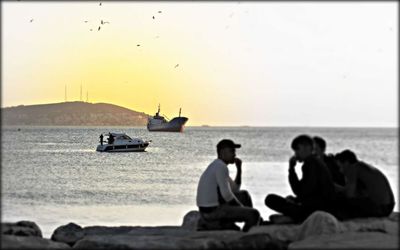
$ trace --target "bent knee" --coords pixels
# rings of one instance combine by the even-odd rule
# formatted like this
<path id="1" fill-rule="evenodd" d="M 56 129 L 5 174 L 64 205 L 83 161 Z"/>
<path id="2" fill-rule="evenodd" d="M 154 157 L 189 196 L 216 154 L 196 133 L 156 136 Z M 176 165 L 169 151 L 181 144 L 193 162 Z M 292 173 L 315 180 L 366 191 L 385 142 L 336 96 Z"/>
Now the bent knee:
<path id="1" fill-rule="evenodd" d="M 255 209 L 252 210 L 250 216 L 251 214 L 252 219 L 257 220 L 261 217 L 259 216 L 261 216 L 259 211 Z"/>
<path id="2" fill-rule="evenodd" d="M 270 194 L 266 196 L 265 200 L 265 204 L 267 207 L 271 207 L 271 204 L 273 207 L 273 203 L 274 204 L 282 199 L 284 199 L 278 195 L 274 194 Z"/>
<path id="3" fill-rule="evenodd" d="M 272 201 L 274 200 L 274 196 L 276 196 L 274 194 L 271 194 L 267 195 L 264 202 L 267 207 L 271 202 Z"/>

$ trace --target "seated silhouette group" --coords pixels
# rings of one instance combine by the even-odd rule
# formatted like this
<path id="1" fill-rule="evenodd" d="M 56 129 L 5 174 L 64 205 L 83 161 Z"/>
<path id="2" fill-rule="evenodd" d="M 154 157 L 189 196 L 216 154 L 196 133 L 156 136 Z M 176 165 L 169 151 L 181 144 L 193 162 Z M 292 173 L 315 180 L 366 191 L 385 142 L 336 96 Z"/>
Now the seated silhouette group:
<path id="1" fill-rule="evenodd" d="M 284 197 L 277 194 L 268 194 L 265 199 L 265 206 L 279 213 L 270 216 L 269 220 L 263 220 L 258 210 L 253 208 L 251 196 L 246 190 L 241 190 L 242 161 L 236 157 L 236 149 L 242 146 L 228 139 L 221 140 L 217 145 L 217 158 L 205 170 L 202 174 L 198 184 L 196 201 L 200 214 L 197 230 L 242 230 L 246 232 L 253 226 L 259 225 L 293 223 L 301 223 L 315 211 L 324 211 L 330 213 L 340 220 L 363 217 L 384 217 L 390 215 L 393 210 L 395 203 L 394 196 L 387 178 L 379 169 L 358 159 L 355 153 L 348 149 L 336 154 L 326 154 L 326 143 L 324 139 L 318 136 L 312 137 L 303 133 L 292 140 L 291 147 L 295 154 L 289 158 L 288 180 L 294 195 Z M 235 164 L 237 169 L 235 181 L 231 179 L 229 175 L 228 164 Z M 301 165 L 302 178 L 298 177 L 295 167 Z M 242 229 L 234 223 L 245 222 Z"/>

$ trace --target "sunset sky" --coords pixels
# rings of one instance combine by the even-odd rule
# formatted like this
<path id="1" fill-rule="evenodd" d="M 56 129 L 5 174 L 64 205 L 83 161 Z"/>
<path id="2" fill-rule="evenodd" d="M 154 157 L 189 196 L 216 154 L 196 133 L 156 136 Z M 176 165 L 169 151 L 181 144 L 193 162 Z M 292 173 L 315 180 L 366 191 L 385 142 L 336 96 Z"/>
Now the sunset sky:
<path id="1" fill-rule="evenodd" d="M 67 85 L 67 101 L 80 101 L 80 88 L 82 84 L 84 102 L 88 90 L 90 103 L 106 102 L 154 115 L 160 102 L 161 112 L 171 118 L 177 115 L 181 106 L 183 115 L 189 117 L 188 126 L 210 125 L 227 126 L 397 126 L 398 102 L 398 7 L 396 2 L 298 2 L 101 2 L 46 2 L 2 1 L 2 107 L 63 102 Z"/>

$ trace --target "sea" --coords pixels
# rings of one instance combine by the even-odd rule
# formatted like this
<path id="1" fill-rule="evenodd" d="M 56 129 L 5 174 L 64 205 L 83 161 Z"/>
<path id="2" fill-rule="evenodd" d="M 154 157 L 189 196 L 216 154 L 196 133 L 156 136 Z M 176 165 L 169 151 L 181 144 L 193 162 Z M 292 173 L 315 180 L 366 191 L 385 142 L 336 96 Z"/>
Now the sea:
<path id="1" fill-rule="evenodd" d="M 199 178 L 205 169 L 216 157 L 216 144 L 222 139 L 229 138 L 242 145 L 237 151 L 237 156 L 243 160 L 242 189 L 248 190 L 252 197 L 254 207 L 259 210 L 264 219 L 275 212 L 263 205 L 266 194 L 274 193 L 286 196 L 292 194 L 288 181 L 288 161 L 293 153 L 289 146 L 294 137 L 304 133 L 323 137 L 327 142 L 327 153 L 336 153 L 345 149 L 352 149 L 360 159 L 377 167 L 387 176 L 396 198 L 395 211 L 398 211 L 398 128 L 328 128 L 306 127 L 186 127 L 183 133 L 159 132 L 150 132 L 143 127 L 2 127 L 1 162 L 1 222 L 14 222 L 22 220 L 28 220 L 36 222 L 43 232 L 44 237 L 49 238 L 57 227 L 72 222 L 84 227 L 97 225 L 110 226 L 144 226 L 181 225 L 185 214 L 192 210 L 196 210 L 196 191 Z M 130 136 L 152 141 L 145 152 L 105 153 L 96 151 L 100 133 L 123 132 Z M 229 165 L 230 176 L 235 178 L 237 168 L 233 165 Z M 301 178 L 301 172 L 297 166 L 296 170 Z"/>

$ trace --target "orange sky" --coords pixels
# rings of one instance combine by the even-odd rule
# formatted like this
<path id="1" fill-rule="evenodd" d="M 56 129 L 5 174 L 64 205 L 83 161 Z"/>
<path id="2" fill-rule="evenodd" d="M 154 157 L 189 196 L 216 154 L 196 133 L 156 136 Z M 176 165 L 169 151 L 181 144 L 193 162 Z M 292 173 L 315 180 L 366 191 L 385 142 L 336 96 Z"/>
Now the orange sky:
<path id="1" fill-rule="evenodd" d="M 170 117 L 177 115 L 180 107 L 192 126 L 200 125 L 307 126 L 397 126 L 397 3 L 365 3 L 341 4 L 242 2 L 150 2 L 103 2 L 101 6 L 96 2 L 2 2 L 2 107 L 64 101 L 64 89 L 67 84 L 68 101 L 79 100 L 82 84 L 84 101 L 88 90 L 90 102 L 107 102 L 150 114 L 155 112 L 160 102 L 162 113 Z M 111 22 L 101 26 L 101 20 Z"/>

